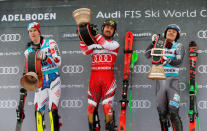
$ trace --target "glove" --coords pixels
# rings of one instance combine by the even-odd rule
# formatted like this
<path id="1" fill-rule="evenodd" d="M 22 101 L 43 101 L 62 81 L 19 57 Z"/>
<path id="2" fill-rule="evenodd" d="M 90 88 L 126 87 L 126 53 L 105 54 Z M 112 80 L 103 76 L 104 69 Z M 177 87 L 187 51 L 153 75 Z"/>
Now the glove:
<path id="1" fill-rule="evenodd" d="M 171 49 L 173 44 L 172 43 L 167 41 L 166 46 L 167 49 Z"/>
<path id="2" fill-rule="evenodd" d="M 157 39 L 155 38 L 161 34 L 154 34 L 152 37 L 152 39 L 153 42 Z"/>
<path id="3" fill-rule="evenodd" d="M 97 25 L 91 24 L 89 26 L 91 32 L 93 36 L 96 36 L 98 33 L 98 29 Z"/>
<path id="4" fill-rule="evenodd" d="M 102 46 L 99 44 L 93 44 L 92 47 L 93 45 L 93 49 L 102 49 Z"/>
<path id="5" fill-rule="evenodd" d="M 164 59 L 163 65 L 167 64 L 168 62 L 168 65 L 171 61 L 171 59 L 167 57 L 163 56 L 163 61 Z"/>
<path id="6" fill-rule="evenodd" d="M 46 52 L 41 50 L 40 50 L 37 55 L 37 58 L 42 60 L 46 60 L 47 58 Z"/>

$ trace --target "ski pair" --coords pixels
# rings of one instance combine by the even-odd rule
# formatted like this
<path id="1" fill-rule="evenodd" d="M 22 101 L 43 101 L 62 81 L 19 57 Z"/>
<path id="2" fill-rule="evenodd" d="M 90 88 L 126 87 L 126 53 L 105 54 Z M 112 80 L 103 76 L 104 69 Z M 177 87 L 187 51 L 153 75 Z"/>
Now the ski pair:
<path id="1" fill-rule="evenodd" d="M 196 63 L 198 54 L 197 52 L 197 48 L 198 48 L 196 43 L 194 42 L 196 41 L 191 41 L 189 44 L 189 52 L 190 68 L 190 72 L 189 89 L 190 103 L 189 110 L 188 115 L 189 113 L 189 131 L 195 131 L 195 125 L 196 119 L 197 117 L 198 131 L 200 131 L 200 127 L 199 116 L 197 108 L 197 103 L 196 99 L 198 88 L 197 82 L 195 81 L 196 69 Z"/>
<path id="2" fill-rule="evenodd" d="M 138 58 L 138 54 L 134 52 L 133 52 L 132 48 L 133 42 L 133 36 L 132 32 L 127 32 L 125 37 L 125 41 L 124 58 L 124 73 L 123 86 L 122 95 L 122 99 L 120 100 L 121 104 L 120 119 L 119 124 L 118 131 L 126 131 L 126 111 L 128 103 L 129 103 L 129 127 L 128 131 L 130 131 L 130 127 L 131 113 L 131 107 L 132 89 L 132 72 L 130 73 L 130 69 L 131 71 L 134 67 L 134 65 Z M 131 78 L 130 91 L 130 100 L 129 102 L 127 98 L 129 83 L 129 78 L 130 74 L 131 74 L 130 80 Z"/>

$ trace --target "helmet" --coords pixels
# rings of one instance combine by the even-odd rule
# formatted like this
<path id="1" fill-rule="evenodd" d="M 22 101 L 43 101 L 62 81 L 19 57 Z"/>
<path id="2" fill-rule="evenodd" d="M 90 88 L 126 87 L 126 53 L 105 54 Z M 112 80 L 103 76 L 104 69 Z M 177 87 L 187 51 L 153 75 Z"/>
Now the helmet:
<path id="1" fill-rule="evenodd" d="M 103 22 L 101 30 L 103 34 L 104 27 L 107 25 L 113 26 L 114 28 L 114 32 L 112 36 L 113 37 L 116 31 L 117 27 L 117 25 L 115 21 L 110 19 L 107 20 Z"/>
<path id="2" fill-rule="evenodd" d="M 37 22 L 32 22 L 27 25 L 27 30 L 28 32 L 30 28 L 36 28 L 41 35 L 40 26 Z"/>
<path id="3" fill-rule="evenodd" d="M 181 34 L 181 30 L 179 26 L 175 24 L 171 24 L 167 26 L 165 31 L 164 34 L 164 38 L 166 38 L 166 34 L 168 29 L 173 29 L 177 31 L 177 35 L 175 40 L 176 42 L 179 38 Z"/>

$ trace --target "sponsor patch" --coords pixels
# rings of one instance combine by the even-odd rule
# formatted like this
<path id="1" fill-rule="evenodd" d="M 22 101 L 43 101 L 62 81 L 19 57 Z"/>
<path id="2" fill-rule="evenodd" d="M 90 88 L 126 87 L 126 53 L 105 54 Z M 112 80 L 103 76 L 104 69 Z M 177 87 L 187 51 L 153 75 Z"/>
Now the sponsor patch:
<path id="1" fill-rule="evenodd" d="M 173 106 L 177 108 L 179 107 L 179 104 L 177 102 L 170 100 L 169 105 Z"/>
<path id="2" fill-rule="evenodd" d="M 173 100 L 179 102 L 180 100 L 180 96 L 178 94 L 174 94 Z"/>

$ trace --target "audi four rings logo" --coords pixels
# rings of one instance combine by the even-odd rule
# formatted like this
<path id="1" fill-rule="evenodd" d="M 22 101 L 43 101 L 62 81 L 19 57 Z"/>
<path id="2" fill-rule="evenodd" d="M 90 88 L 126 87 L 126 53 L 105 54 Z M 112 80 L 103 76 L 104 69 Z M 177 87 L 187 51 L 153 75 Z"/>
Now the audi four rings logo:
<path id="1" fill-rule="evenodd" d="M 198 72 L 201 73 L 207 73 L 207 65 L 199 65 L 198 68 Z"/>
<path id="2" fill-rule="evenodd" d="M 143 109 L 147 109 L 151 107 L 151 101 L 147 100 L 132 100 L 132 106 L 131 104 L 132 107 L 130 108 L 135 108 L 138 109 L 136 108 Z"/>
<path id="3" fill-rule="evenodd" d="M 92 59 L 92 63 L 96 63 L 99 62 L 97 63 L 102 62 L 112 62 L 112 55 L 110 54 L 96 54 L 94 55 L 93 55 Z"/>
<path id="4" fill-rule="evenodd" d="M 198 32 L 198 38 L 207 38 L 207 30 L 201 30 L 199 31 Z"/>
<path id="5" fill-rule="evenodd" d="M 182 82 L 180 82 L 179 85 L 181 91 L 184 91 L 186 88 L 186 84 Z"/>
<path id="6" fill-rule="evenodd" d="M 137 73 L 149 73 L 151 67 L 148 65 L 135 65 L 134 68 L 134 72 Z"/>
<path id="7" fill-rule="evenodd" d="M 199 101 L 198 103 L 198 107 L 201 109 L 207 109 L 207 101 Z"/>
<path id="8" fill-rule="evenodd" d="M 81 73 L 85 70 L 84 69 L 83 65 L 64 65 L 62 68 L 62 72 L 65 73 Z"/>
<path id="9" fill-rule="evenodd" d="M 19 72 L 19 67 L 15 66 L 13 67 L 0 67 L 0 74 L 4 74 L 2 75 L 7 74 L 18 74 Z"/>
<path id="10" fill-rule="evenodd" d="M 0 36 L 0 41 L 5 42 L 14 42 L 22 40 L 21 39 L 21 35 L 19 34 L 3 34 L 1 35 Z"/>
<path id="11" fill-rule="evenodd" d="M 15 100 L 0 100 L 0 109 L 4 108 L 5 109 L 12 108 L 16 108 L 17 106 L 17 101 Z"/>
<path id="12" fill-rule="evenodd" d="M 83 107 L 83 101 L 78 99 L 76 100 L 62 100 L 61 103 L 61 107 L 64 108 L 79 108 Z"/>

